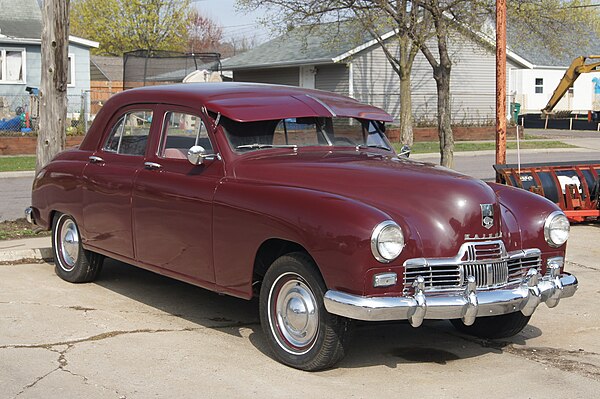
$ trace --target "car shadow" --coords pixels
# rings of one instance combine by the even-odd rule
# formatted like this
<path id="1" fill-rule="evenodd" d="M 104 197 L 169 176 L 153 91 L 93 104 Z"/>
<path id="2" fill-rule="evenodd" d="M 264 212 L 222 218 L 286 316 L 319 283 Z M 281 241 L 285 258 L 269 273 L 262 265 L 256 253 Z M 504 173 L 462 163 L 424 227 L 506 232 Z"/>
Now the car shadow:
<path id="1" fill-rule="evenodd" d="M 542 330 L 530 324 L 520 333 L 515 336 L 501 340 L 491 340 L 481 339 L 459 333 L 447 320 L 425 320 L 423 325 L 416 329 L 406 322 L 356 323 L 355 332 L 345 357 L 337 367 L 344 368 L 353 368 L 380 365 L 384 365 L 390 368 L 395 368 L 400 365 L 416 363 L 433 363 L 441 365 L 448 365 L 459 360 L 478 357 L 492 353 L 499 354 L 503 353 L 506 347 L 513 344 L 520 345 L 525 345 L 527 340 L 542 335 Z"/>
<path id="2" fill-rule="evenodd" d="M 153 308 L 188 321 L 202 327 L 218 329 L 229 334 L 242 337 L 239 332 L 241 328 L 260 329 L 257 300 L 249 301 L 242 299 L 220 294 L 121 262 L 110 259 L 106 259 L 101 273 L 95 284 Z"/>
<path id="3" fill-rule="evenodd" d="M 527 340 L 541 335 L 542 331 L 533 325 L 529 325 L 520 333 L 513 337 L 502 340 L 484 340 L 464 335 L 456 331 L 448 321 L 425 320 L 422 326 L 416 329 L 412 327 L 406 322 L 354 322 L 351 337 L 347 345 L 345 358 L 338 364 L 337 368 L 357 368 L 381 365 L 392 368 L 405 364 L 418 363 L 432 363 L 444 365 L 463 359 L 482 356 L 491 353 L 502 353 L 509 344 L 525 345 Z M 241 329 L 250 329 L 249 341 L 259 351 L 267 357 L 273 358 L 259 323 L 258 300 L 249 301 L 220 294 L 163 276 L 123 263 L 108 259 L 96 284 L 131 299 L 202 327 L 210 328 L 242 339 Z"/>

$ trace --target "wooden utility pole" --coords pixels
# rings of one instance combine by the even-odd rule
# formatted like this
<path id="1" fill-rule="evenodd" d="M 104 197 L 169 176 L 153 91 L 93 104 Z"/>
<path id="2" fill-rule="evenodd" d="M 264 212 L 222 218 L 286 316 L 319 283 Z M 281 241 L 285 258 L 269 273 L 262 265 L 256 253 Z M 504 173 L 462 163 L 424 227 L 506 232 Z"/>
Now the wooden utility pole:
<path id="1" fill-rule="evenodd" d="M 496 164 L 506 164 L 506 131 L 507 127 L 506 112 L 506 0 L 497 0 L 496 3 Z M 497 181 L 499 176 L 497 174 Z"/>
<path id="2" fill-rule="evenodd" d="M 41 67 L 40 110 L 40 116 L 37 149 L 37 155 L 36 172 L 49 162 L 56 154 L 64 149 L 66 136 L 67 87 L 68 65 L 69 8 L 69 0 L 44 0 L 42 7 Z"/>

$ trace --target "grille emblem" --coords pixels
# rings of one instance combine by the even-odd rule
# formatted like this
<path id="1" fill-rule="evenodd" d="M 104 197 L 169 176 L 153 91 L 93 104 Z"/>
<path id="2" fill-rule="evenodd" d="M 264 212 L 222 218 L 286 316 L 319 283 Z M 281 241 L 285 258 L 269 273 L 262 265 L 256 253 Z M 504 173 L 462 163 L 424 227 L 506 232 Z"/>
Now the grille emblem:
<path id="1" fill-rule="evenodd" d="M 480 204 L 482 213 L 482 224 L 486 229 L 490 229 L 493 226 L 494 222 L 494 216 L 493 205 L 491 204 Z"/>

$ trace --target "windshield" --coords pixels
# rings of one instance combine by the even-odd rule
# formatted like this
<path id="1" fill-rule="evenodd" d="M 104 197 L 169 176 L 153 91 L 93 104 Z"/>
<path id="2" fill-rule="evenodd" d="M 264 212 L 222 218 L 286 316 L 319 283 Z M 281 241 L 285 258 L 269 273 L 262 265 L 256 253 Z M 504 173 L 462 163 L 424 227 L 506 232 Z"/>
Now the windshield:
<path id="1" fill-rule="evenodd" d="M 327 118 L 323 117 L 289 118 L 277 120 L 250 122 L 238 122 L 222 117 L 221 123 L 230 144 L 235 151 L 242 152 L 270 148 L 317 146 L 336 146 L 360 148 L 374 147 L 391 150 L 389 143 L 382 132 L 379 122 L 349 118 Z"/>

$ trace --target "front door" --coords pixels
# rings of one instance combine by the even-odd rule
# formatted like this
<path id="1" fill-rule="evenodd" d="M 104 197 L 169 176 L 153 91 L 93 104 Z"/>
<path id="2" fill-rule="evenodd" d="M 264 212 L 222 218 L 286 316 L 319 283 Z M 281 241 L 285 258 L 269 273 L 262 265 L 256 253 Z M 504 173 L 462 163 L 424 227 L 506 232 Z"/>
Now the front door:
<path id="1" fill-rule="evenodd" d="M 212 208 L 214 192 L 224 173 L 222 161 L 216 156 L 202 165 L 194 166 L 187 159 L 187 150 L 194 145 L 200 145 L 210 153 L 217 152 L 208 135 L 205 125 L 197 112 L 190 109 L 178 107 L 164 107 L 163 112 L 161 134 L 156 148 L 148 158 L 150 164 L 140 171 L 136 177 L 132 201 L 136 259 L 146 265 L 167 270 L 176 275 L 184 276 L 203 286 L 214 282 L 212 239 Z"/>

